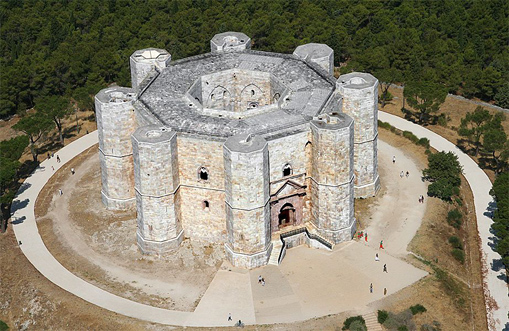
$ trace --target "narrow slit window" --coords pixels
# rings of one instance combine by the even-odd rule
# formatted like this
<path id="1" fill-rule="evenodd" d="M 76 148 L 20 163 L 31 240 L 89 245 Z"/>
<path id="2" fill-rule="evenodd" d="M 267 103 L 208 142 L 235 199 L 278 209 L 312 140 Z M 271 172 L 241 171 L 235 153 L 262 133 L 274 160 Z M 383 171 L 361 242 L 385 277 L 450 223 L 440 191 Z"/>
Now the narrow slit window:
<path id="1" fill-rule="evenodd" d="M 209 178 L 208 170 L 204 167 L 201 167 L 199 171 L 199 179 L 207 181 Z"/>
<path id="2" fill-rule="evenodd" d="M 284 177 L 292 175 L 293 172 L 291 166 L 288 164 L 286 164 L 283 168 L 283 175 Z"/>

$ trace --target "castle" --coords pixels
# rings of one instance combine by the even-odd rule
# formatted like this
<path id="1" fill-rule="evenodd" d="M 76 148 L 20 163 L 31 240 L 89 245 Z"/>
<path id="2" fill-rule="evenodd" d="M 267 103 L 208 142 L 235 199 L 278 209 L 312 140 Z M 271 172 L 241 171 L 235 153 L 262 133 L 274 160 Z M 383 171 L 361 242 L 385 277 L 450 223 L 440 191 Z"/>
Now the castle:
<path id="1" fill-rule="evenodd" d="M 328 45 L 311 43 L 297 47 L 292 55 L 255 51 L 251 50 L 251 39 L 243 33 L 227 32 L 212 37 L 210 53 L 171 62 L 171 56 L 166 50 L 150 48 L 134 52 L 130 58 L 132 88 L 110 87 L 100 91 L 95 97 L 102 182 L 102 200 L 107 208 L 115 210 L 137 208 L 137 244 L 144 254 L 161 254 L 177 249 L 185 236 L 197 240 L 224 243 L 226 255 L 234 266 L 252 268 L 281 261 L 287 248 L 302 244 L 331 250 L 334 245 L 351 239 L 356 229 L 354 214 L 354 198 L 374 196 L 380 186 L 377 165 L 377 112 L 378 80 L 368 73 L 353 73 L 342 75 L 336 80 L 333 75 L 333 51 Z"/>

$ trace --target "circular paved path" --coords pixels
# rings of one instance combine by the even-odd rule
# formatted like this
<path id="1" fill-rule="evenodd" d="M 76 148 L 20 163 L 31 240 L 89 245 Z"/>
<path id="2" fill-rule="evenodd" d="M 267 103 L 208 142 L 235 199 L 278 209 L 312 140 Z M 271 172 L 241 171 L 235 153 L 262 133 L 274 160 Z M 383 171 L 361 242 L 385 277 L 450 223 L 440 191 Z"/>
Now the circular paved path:
<path id="1" fill-rule="evenodd" d="M 459 161 L 463 167 L 463 173 L 471 188 L 474 198 L 474 202 L 479 234 L 481 239 L 483 260 L 484 267 L 487 271 L 484 276 L 485 285 L 483 287 L 487 304 L 488 322 L 490 330 L 509 330 L 509 321 L 508 317 L 509 307 L 509 300 L 506 273 L 505 269 L 501 263 L 501 256 L 496 252 L 492 248 L 494 237 L 490 230 L 491 225 L 493 222 L 490 216 L 494 206 L 493 198 L 488 194 L 492 186 L 491 182 L 486 174 L 472 159 L 453 144 L 439 135 L 423 127 L 396 116 L 383 112 L 379 112 L 379 119 L 392 125 L 402 130 L 407 130 L 412 132 L 419 138 L 425 137 L 429 139 L 432 147 L 439 151 L 454 152 L 458 157 Z M 493 299 L 498 306 L 498 309 L 489 304 Z"/>
<path id="2" fill-rule="evenodd" d="M 98 306 L 128 316 L 161 324 L 202 326 L 209 325 L 228 325 L 224 320 L 224 309 L 231 307 L 244 307 L 239 315 L 249 324 L 260 323 L 271 323 L 304 319 L 303 317 L 296 319 L 290 316 L 278 316 L 271 308 L 265 318 L 253 316 L 264 307 L 256 307 L 258 300 L 268 299 L 259 295 L 258 287 L 250 288 L 256 276 L 249 275 L 253 272 L 244 271 L 230 272 L 220 271 L 214 279 L 195 312 L 183 312 L 166 310 L 138 303 L 122 298 L 100 289 L 75 276 L 63 267 L 47 250 L 38 232 L 34 215 L 34 207 L 37 196 L 54 172 L 50 170 L 52 164 L 56 170 L 72 158 L 97 143 L 97 131 L 70 144 L 58 152 L 62 162 L 57 164 L 54 158 L 43 162 L 30 178 L 24 184 L 12 206 L 14 230 L 17 238 L 23 242 L 21 249 L 33 265 L 48 279 L 62 288 Z M 433 147 L 439 150 L 453 150 L 460 158 L 465 170 L 465 176 L 473 189 L 480 234 L 483 241 L 483 249 L 490 263 L 498 258 L 488 245 L 490 219 L 482 214 L 492 199 L 487 192 L 492 185 L 482 170 L 468 157 L 444 139 L 428 130 L 399 118 L 380 112 L 380 119 L 389 122 L 399 128 L 413 131 L 418 137 L 428 137 Z M 504 324 L 504 316 L 508 305 L 506 284 L 496 277 L 504 270 L 495 271 L 491 269 L 488 275 L 488 288 L 495 296 L 500 309 L 489 312 L 495 321 L 493 327 L 500 330 Z M 395 290 L 409 285 L 425 275 L 407 267 L 387 254 L 386 258 L 395 266 L 403 269 L 413 275 L 399 284 L 392 284 Z M 351 249 L 358 253 L 364 249 L 357 243 L 342 246 L 330 254 L 331 256 L 350 255 L 345 253 Z M 230 290 L 230 293 L 251 293 L 243 296 L 230 296 L 221 302 L 207 302 L 208 299 L 224 297 L 225 290 Z M 297 304 L 290 294 L 286 301 Z M 312 311 L 306 314 L 308 319 L 314 316 Z M 374 253 L 370 250 L 363 255 L 370 256 Z M 216 311 L 210 311 L 207 307 L 217 307 Z M 239 288 L 224 288 L 225 284 Z M 264 271 L 270 274 L 271 266 Z M 214 291 L 218 292 L 212 295 L 206 294 Z M 303 254 L 311 250 L 302 250 Z M 212 320 L 212 316 L 221 316 Z M 274 276 L 278 272 L 273 270 Z M 271 277 L 266 279 L 278 279 Z"/>

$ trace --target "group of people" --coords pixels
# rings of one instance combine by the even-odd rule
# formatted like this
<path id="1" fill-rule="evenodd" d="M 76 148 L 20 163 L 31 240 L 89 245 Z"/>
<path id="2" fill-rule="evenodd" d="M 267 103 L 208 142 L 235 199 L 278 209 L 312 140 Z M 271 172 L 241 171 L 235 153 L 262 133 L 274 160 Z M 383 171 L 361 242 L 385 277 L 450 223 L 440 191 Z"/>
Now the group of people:
<path id="1" fill-rule="evenodd" d="M 421 195 L 419 197 L 419 203 L 424 203 L 424 197 L 425 196 Z"/>
<path id="2" fill-rule="evenodd" d="M 379 262 L 380 260 L 379 255 L 377 252 L 375 255 L 375 262 Z M 383 272 L 388 273 L 387 264 L 384 264 L 383 267 Z M 373 283 L 370 283 L 369 289 L 371 294 L 372 292 L 373 294 Z M 383 244 L 383 240 L 381 240 L 380 243 L 380 249 L 384 249 Z M 384 288 L 384 295 L 388 294 L 387 293 L 387 288 Z"/>

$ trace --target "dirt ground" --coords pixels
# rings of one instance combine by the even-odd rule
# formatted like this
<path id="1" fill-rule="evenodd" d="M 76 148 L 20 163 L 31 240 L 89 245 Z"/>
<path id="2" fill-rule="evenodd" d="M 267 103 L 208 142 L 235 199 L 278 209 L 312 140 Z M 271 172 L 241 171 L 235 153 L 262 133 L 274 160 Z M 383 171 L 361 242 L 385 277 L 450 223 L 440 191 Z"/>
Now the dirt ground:
<path id="1" fill-rule="evenodd" d="M 433 125 L 426 125 L 426 128 L 442 136 L 454 144 L 458 144 L 458 141 L 466 138 L 459 136 L 457 130 L 461 123 L 461 119 L 464 118 L 467 112 L 472 112 L 479 106 L 466 100 L 461 100 L 447 95 L 446 101 L 441 106 L 439 111 L 433 115 L 445 114 L 447 121 L 447 126 L 442 126 L 437 124 Z M 403 89 L 394 87 L 390 87 L 389 91 L 395 98 L 384 106 L 383 110 L 379 105 L 379 110 L 404 118 L 404 115 L 401 110 L 403 103 Z M 505 132 L 509 134 L 509 120 L 506 115 L 506 120 L 502 122 Z M 491 180 L 494 181 L 495 175 L 493 171 L 489 169 L 484 169 Z M 494 108 L 487 106 L 482 106 L 493 114 L 500 111 Z M 479 161 L 479 157 L 474 157 L 471 152 L 468 154 L 477 162 Z M 409 108 L 408 104 L 405 104 L 405 108 Z"/>
<path id="2" fill-rule="evenodd" d="M 102 288 L 122 296 L 161 307 L 187 311 L 192 310 L 223 259 L 222 249 L 188 241 L 176 256 L 162 259 L 141 256 L 133 244 L 134 213 L 112 213 L 93 206 L 102 204 L 98 190 L 100 179 L 96 146 L 68 164 L 55 175 L 42 192 L 37 202 L 36 212 L 39 229 L 46 245 L 59 261 L 73 272 Z M 443 330 L 486 329 L 483 298 L 480 286 L 480 270 L 474 217 L 468 217 L 458 234 L 444 219 L 451 206 L 436 199 L 428 199 L 424 220 L 410 246 L 411 251 L 421 256 L 424 260 L 408 257 L 409 262 L 432 273 L 416 284 L 373 304 L 373 308 L 398 312 L 418 303 L 423 304 L 429 311 L 414 318 L 417 326 L 439 320 Z M 0 237 L 1 246 L 0 257 L 3 274 L 0 280 L 0 319 L 6 321 L 12 328 L 29 329 L 135 329 L 161 330 L 170 328 L 135 320 L 100 309 L 58 288 L 40 275 L 20 253 L 10 228 L 7 234 Z M 311 320 L 301 323 L 245 327 L 249 330 L 267 329 L 278 330 L 337 330 L 349 313 L 345 313 Z M 415 145 L 406 139 L 384 130 L 380 130 L 380 138 L 391 145 L 399 148 L 416 160 L 420 167 L 426 167 L 424 148 Z M 454 234 L 464 238 L 468 259 L 464 266 L 451 257 L 448 237 Z M 369 220 L 370 207 L 384 195 L 383 190 L 377 197 L 356 201 L 356 214 L 359 219 Z M 116 276 L 125 269 L 126 279 L 112 279 L 100 256 L 116 259 L 119 270 L 112 271 Z M 462 187 L 463 211 L 472 205 L 472 198 L 467 187 Z M 74 208 L 63 213 L 53 212 L 70 201 Z M 192 274 L 196 275 L 184 284 L 173 283 L 178 278 Z M 190 290 L 193 295 L 177 296 L 171 289 Z M 445 270 L 446 276 L 437 277 L 433 267 Z M 202 264 L 194 255 L 209 256 Z M 70 167 L 77 169 L 74 176 L 70 175 Z M 65 193 L 62 197 L 56 195 L 59 188 Z M 84 189 L 73 192 L 73 187 Z M 370 225 L 367 220 L 361 227 Z M 66 225 L 65 219 L 73 220 Z M 53 223 L 50 218 L 60 220 Z M 173 265 L 179 269 L 167 268 Z"/>

